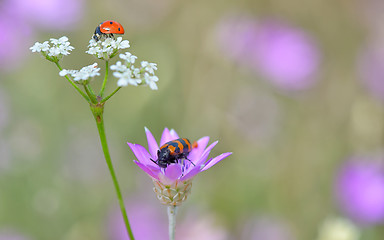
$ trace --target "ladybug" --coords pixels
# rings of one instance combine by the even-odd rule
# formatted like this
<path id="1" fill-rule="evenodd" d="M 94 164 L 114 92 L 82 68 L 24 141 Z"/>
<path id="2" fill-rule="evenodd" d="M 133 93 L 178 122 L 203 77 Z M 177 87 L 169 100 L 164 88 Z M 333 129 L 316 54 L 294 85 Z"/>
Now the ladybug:
<path id="1" fill-rule="evenodd" d="M 119 23 L 115 21 L 111 20 L 106 21 L 102 22 L 96 27 L 93 37 L 96 41 L 98 41 L 102 38 L 106 38 L 110 37 L 114 38 L 114 35 L 112 34 L 124 34 L 125 31 L 124 30 L 123 26 Z"/>
<path id="2" fill-rule="evenodd" d="M 195 141 L 192 146 L 190 142 L 187 138 L 178 138 L 180 139 L 173 140 L 168 142 L 161 146 L 157 153 L 158 158 L 155 162 L 153 159 L 150 160 L 162 168 L 165 168 L 172 163 L 177 163 L 179 159 L 184 159 L 189 161 L 194 165 L 192 161 L 187 158 L 188 154 L 191 152 L 192 148 L 193 148 L 197 147 L 197 143 Z"/>

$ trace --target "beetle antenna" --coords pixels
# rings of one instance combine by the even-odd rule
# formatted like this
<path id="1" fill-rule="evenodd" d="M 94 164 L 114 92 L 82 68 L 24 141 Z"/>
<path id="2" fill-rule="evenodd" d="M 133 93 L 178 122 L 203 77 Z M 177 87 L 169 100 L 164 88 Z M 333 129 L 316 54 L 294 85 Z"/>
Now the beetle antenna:
<path id="1" fill-rule="evenodd" d="M 150 160 L 156 164 L 157 166 L 158 164 L 158 163 L 152 159 L 150 157 Z"/>
<path id="2" fill-rule="evenodd" d="M 190 160 L 191 159 L 186 158 L 184 159 L 187 160 L 194 166 L 196 165 Z"/>

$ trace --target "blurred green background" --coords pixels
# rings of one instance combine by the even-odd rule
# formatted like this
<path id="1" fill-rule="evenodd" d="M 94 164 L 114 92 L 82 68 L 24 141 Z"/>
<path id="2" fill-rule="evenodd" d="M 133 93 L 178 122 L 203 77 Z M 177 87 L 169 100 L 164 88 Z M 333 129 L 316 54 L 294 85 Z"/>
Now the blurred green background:
<path id="1" fill-rule="evenodd" d="M 60 62 L 65 69 L 77 69 L 97 61 L 103 70 L 103 63 L 84 53 L 97 24 L 104 20 L 112 19 L 122 23 L 126 31 L 124 38 L 130 41 L 130 52 L 138 56 L 138 61 L 146 60 L 158 64 L 159 90 L 154 92 L 147 87 L 127 87 L 121 90 L 105 105 L 106 130 L 112 158 L 125 198 L 155 199 L 150 180 L 132 161 L 135 157 L 127 145 L 127 141 L 146 146 L 145 125 L 159 139 L 164 127 L 173 128 L 182 136 L 194 140 L 206 135 L 219 142 L 212 152 L 212 156 L 230 151 L 234 154 L 208 171 L 195 178 L 191 197 L 180 209 L 178 221 L 182 222 L 190 209 L 199 209 L 214 216 L 215 222 L 227 235 L 220 239 L 248 239 L 243 232 L 249 221 L 265 217 L 279 220 L 292 236 L 285 239 L 316 239 L 321 224 L 328 216 L 343 216 L 334 199 L 334 180 L 340 164 L 352 154 L 379 154 L 383 149 L 384 103 L 368 91 L 359 79 L 358 58 L 361 50 L 371 42 L 382 44 L 384 30 L 378 27 L 384 18 L 381 1 L 333 1 L 327 0 L 293 1 L 235 1 L 115 0 L 94 2 L 83 0 L 74 4 L 78 10 L 40 25 L 31 18 L 19 20 L 28 29 L 24 32 L 20 28 L 3 31 L 2 49 L 17 43 L 14 52 L 2 58 L 0 84 L 0 231 L 9 229 L 23 234 L 29 239 L 101 240 L 110 239 L 107 226 L 109 212 L 117 205 L 115 193 L 102 153 L 94 120 L 87 104 L 59 73 L 56 67 L 28 49 L 34 42 L 67 36 L 75 50 Z M 301 30 L 314 39 L 320 57 L 312 78 L 317 78 L 311 86 L 296 90 L 282 89 L 231 56 L 226 50 L 235 44 L 230 37 L 228 46 L 220 42 L 218 30 L 227 18 L 259 20 L 272 18 Z M 373 240 L 384 239 L 383 223 L 361 228 L 362 239 Z M 111 76 L 107 86 L 107 93 L 115 89 L 116 80 Z M 48 5 L 52 2 L 64 2 L 59 9 L 63 9 L 74 1 L 53 1 L 39 3 Z M 18 14 L 12 11 L 1 20 L 15 20 Z M 165 215 L 166 209 L 154 200 L 153 205 Z M 99 89 L 101 78 L 93 82 L 94 88 Z M 6 1 L 1 1 L 0 9 L 7 9 Z M 199 223 L 201 216 L 196 215 L 194 221 Z"/>

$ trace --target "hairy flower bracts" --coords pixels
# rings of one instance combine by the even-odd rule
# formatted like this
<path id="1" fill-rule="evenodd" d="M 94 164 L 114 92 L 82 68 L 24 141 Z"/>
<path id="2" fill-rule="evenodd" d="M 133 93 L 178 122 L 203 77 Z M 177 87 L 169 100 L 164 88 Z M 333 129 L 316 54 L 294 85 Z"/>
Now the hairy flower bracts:
<path id="1" fill-rule="evenodd" d="M 148 144 L 148 151 L 141 145 L 129 143 L 128 144 L 137 158 L 138 161 L 133 161 L 151 177 L 155 185 L 154 190 L 161 203 L 170 206 L 177 206 L 187 199 L 192 187 L 192 179 L 199 173 L 207 170 L 225 158 L 232 154 L 231 152 L 224 153 L 216 157 L 208 159 L 209 153 L 218 142 L 217 140 L 207 147 L 209 141 L 209 137 L 202 137 L 197 142 L 197 147 L 193 148 L 187 157 L 190 161 L 183 159 L 178 161 L 178 163 L 171 164 L 164 168 L 159 167 L 156 163 L 152 162 L 151 159 L 155 161 L 157 160 L 157 151 L 159 150 L 159 146 L 152 134 L 147 128 L 145 128 Z M 172 129 L 165 128 L 160 141 L 160 146 L 169 141 L 179 138 L 178 134 Z"/>

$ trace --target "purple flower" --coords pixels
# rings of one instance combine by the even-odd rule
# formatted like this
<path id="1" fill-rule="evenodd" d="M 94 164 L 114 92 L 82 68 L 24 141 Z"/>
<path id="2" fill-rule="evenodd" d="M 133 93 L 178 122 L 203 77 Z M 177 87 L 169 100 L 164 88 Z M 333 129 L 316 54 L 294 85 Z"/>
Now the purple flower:
<path id="1" fill-rule="evenodd" d="M 167 234 L 167 219 L 162 213 L 159 208 L 154 207 L 154 205 L 150 203 L 143 202 L 142 200 L 135 200 L 129 201 L 126 205 L 127 213 L 129 217 L 132 229 L 136 240 L 144 240 L 151 239 L 164 240 L 168 239 Z M 124 222 L 121 213 L 118 209 L 114 209 L 110 216 L 109 216 L 107 225 L 108 231 L 108 240 L 129 240 Z M 148 226 L 151 229 L 148 232 Z"/>
<path id="2" fill-rule="evenodd" d="M 336 196 L 341 209 L 349 216 L 353 219 L 363 224 L 373 224 L 382 223 L 384 220 L 384 173 L 383 162 L 377 162 L 370 159 L 352 159 L 344 164 L 341 168 L 336 180 Z"/>
<path id="3" fill-rule="evenodd" d="M 223 226 L 222 226 L 219 218 L 205 209 L 203 213 L 199 213 L 199 210 L 195 208 L 189 209 L 186 215 L 186 218 L 179 221 L 179 226 L 177 230 L 175 239 L 192 240 L 228 240 L 230 239 L 228 230 Z"/>
<path id="4" fill-rule="evenodd" d="M 265 22 L 260 27 L 257 41 L 254 48 L 255 54 L 255 64 L 260 67 L 260 71 L 276 85 L 284 89 L 293 90 L 298 90 L 305 89 L 313 85 L 315 80 L 314 74 L 319 64 L 319 52 L 316 44 L 312 38 L 307 33 L 300 29 L 276 22 Z"/>
<path id="5" fill-rule="evenodd" d="M 148 144 L 148 152 L 143 146 L 136 144 L 128 143 L 128 144 L 139 161 L 133 161 L 153 179 L 155 185 L 154 189 L 159 200 L 164 204 L 173 206 L 180 205 L 187 197 L 190 191 L 192 185 L 191 181 L 197 174 L 210 168 L 233 153 L 228 152 L 207 160 L 209 154 L 212 149 L 218 142 L 218 140 L 207 147 L 209 141 L 209 137 L 202 137 L 197 142 L 197 147 L 193 148 L 188 157 L 189 161 L 184 160 L 177 163 L 171 164 L 165 168 L 161 168 L 150 159 L 157 160 L 157 151 L 159 150 L 159 146 L 152 134 L 147 128 L 145 128 Z M 174 140 L 179 138 L 176 132 L 165 127 L 160 142 L 160 146 L 169 141 Z"/>
<path id="6" fill-rule="evenodd" d="M 139 195 L 138 197 L 130 200 L 125 204 L 134 236 L 136 240 L 168 240 L 167 225 L 167 218 L 160 209 L 151 201 L 155 199 L 148 199 L 143 201 L 143 194 L 139 193 L 134 193 Z M 191 209 L 187 211 L 186 218 L 181 218 L 178 222 L 179 226 L 176 232 L 176 239 L 191 240 L 197 239 L 200 240 L 225 240 L 229 239 L 228 232 L 220 223 L 219 219 L 214 214 L 205 212 L 200 215 L 199 209 Z M 107 219 L 107 240 L 129 240 L 123 219 L 121 213 L 118 208 L 113 208 L 113 209 Z M 150 227 L 150 231 L 148 231 L 148 227 Z"/>
<path id="7" fill-rule="evenodd" d="M 5 230 L 0 230 L 0 240 L 25 240 L 30 239 L 25 236 L 13 230 L 9 229 L 3 229 Z"/>
<path id="8" fill-rule="evenodd" d="M 18 19 L 12 18 L 5 12 L 0 11 L 0 26 L 13 26 L 7 28 L 6 33 L 0 34 L 0 45 L 2 46 L 0 49 L 0 68 L 4 70 L 9 70 L 19 65 L 20 61 L 26 54 L 26 50 L 28 45 L 30 44 L 28 40 L 31 35 L 31 29 L 23 22 Z"/>
<path id="9" fill-rule="evenodd" d="M 286 90 L 302 90 L 313 86 L 317 79 L 315 75 L 317 71 L 320 61 L 320 53 L 316 42 L 308 33 L 299 28 L 293 27 L 281 22 L 265 20 L 259 22 L 252 18 L 248 17 L 232 18 L 223 22 L 219 28 L 219 36 L 222 43 L 223 50 L 228 52 L 229 56 L 241 64 L 261 75 L 279 88 Z"/>
<path id="10" fill-rule="evenodd" d="M 48 29 L 60 30 L 72 28 L 79 22 L 82 17 L 83 0 L 6 0 L 4 5 L 6 9 L 14 18 L 21 19 L 27 23 L 32 23 L 40 27 Z"/>

